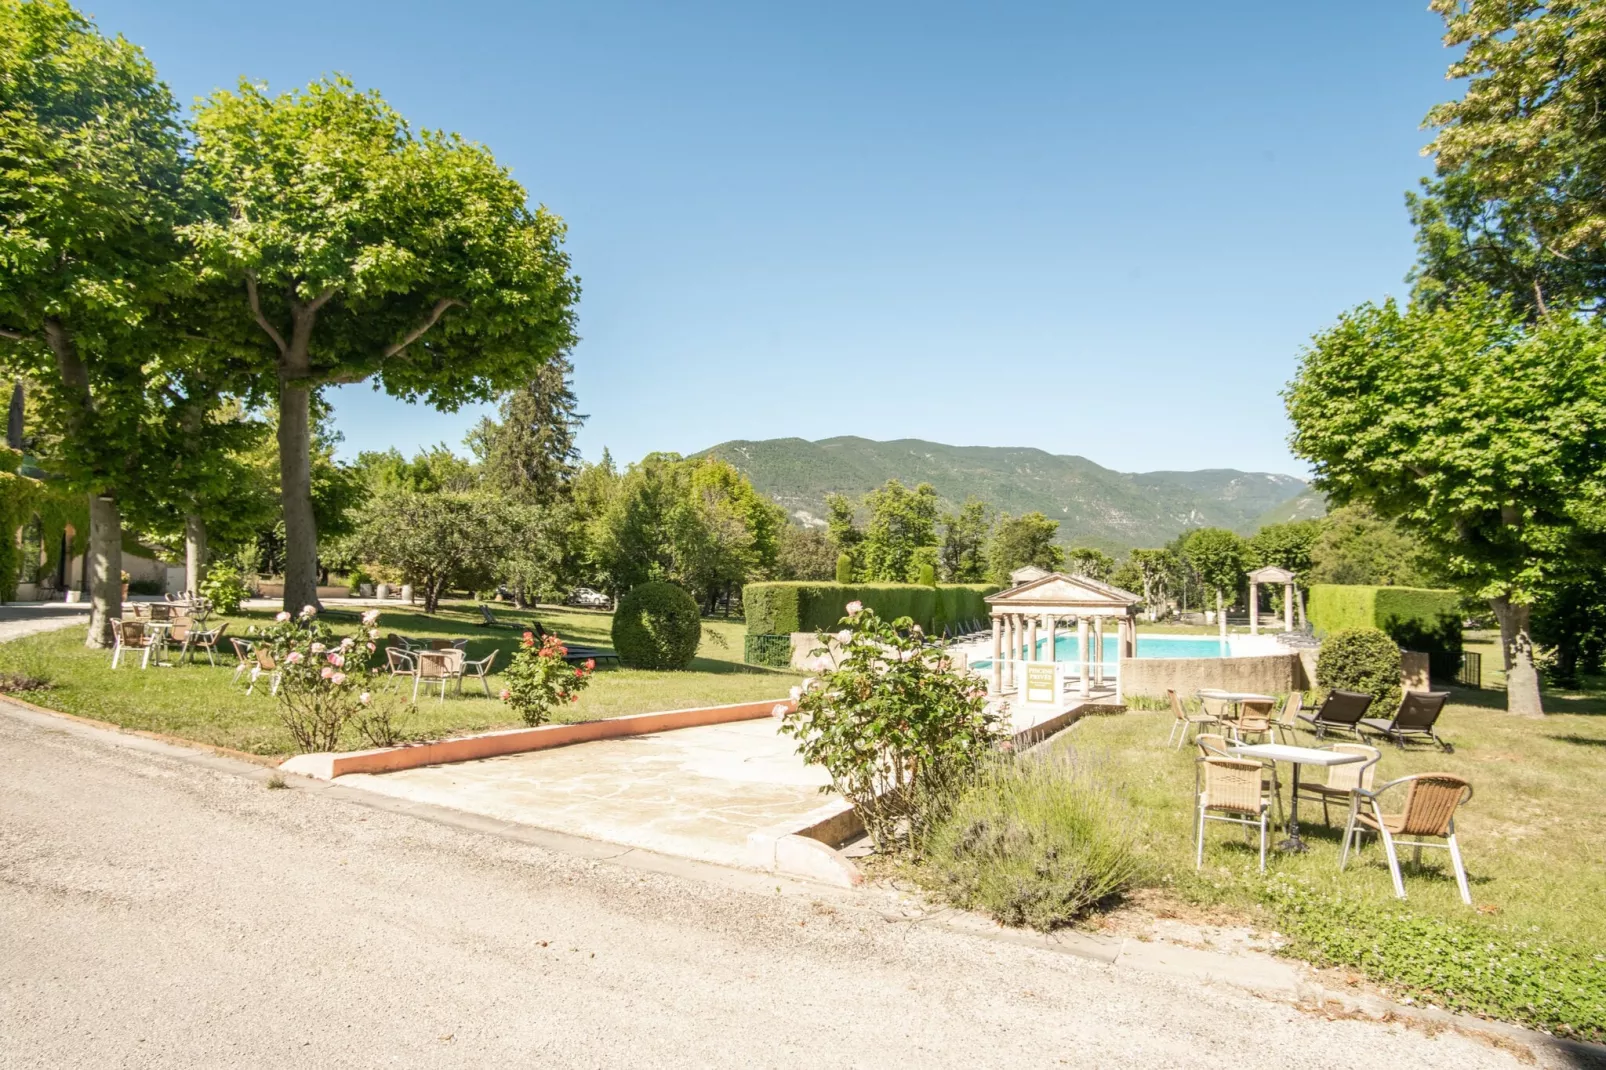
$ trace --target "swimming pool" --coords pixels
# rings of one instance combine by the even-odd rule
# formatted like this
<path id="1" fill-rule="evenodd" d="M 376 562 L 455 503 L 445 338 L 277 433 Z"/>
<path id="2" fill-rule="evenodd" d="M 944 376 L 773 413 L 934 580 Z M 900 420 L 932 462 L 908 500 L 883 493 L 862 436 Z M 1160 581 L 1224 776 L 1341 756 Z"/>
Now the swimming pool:
<path id="1" fill-rule="evenodd" d="M 1136 658 L 1194 658 L 1231 656 L 1231 641 L 1223 642 L 1217 638 L 1190 636 L 1146 635 L 1140 634 L 1137 638 Z M 1073 662 L 1077 660 L 1077 637 L 1074 633 L 1056 635 L 1054 657 L 1056 661 Z M 1103 650 L 1105 664 L 1113 664 L 1119 657 L 1118 637 L 1108 634 L 1104 637 Z M 1047 652 L 1047 637 L 1038 639 L 1037 656 L 1040 660 Z M 971 662 L 973 668 L 985 668 L 991 666 L 991 658 Z"/>

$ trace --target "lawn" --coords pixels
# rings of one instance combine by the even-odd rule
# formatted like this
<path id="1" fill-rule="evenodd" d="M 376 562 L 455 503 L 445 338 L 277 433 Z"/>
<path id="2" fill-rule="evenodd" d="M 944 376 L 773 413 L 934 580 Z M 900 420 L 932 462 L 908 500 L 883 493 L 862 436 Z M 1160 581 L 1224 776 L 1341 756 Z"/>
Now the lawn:
<path id="1" fill-rule="evenodd" d="M 243 682 L 233 687 L 234 655 L 221 656 L 215 669 L 204 662 L 173 668 L 110 668 L 110 653 L 83 647 L 84 629 L 75 627 L 0 644 L 0 671 L 18 672 L 51 682 L 51 689 L 22 695 L 35 704 L 133 729 L 155 732 L 262 755 L 287 755 L 295 749 L 263 684 L 246 696 Z M 799 678 L 792 673 L 741 664 L 743 625 L 709 619 L 693 668 L 683 672 L 652 672 L 602 665 L 578 703 L 554 713 L 555 722 L 594 720 L 630 714 L 782 697 Z M 422 638 L 468 638 L 468 658 L 478 659 L 498 649 L 497 669 L 504 668 L 521 632 L 513 628 L 479 628 L 474 603 L 444 604 L 434 617 L 411 609 L 385 608 L 378 625 L 382 632 Z M 403 716 L 403 728 L 412 736 L 430 738 L 517 725 L 504 703 L 486 696 L 476 680 L 465 680 L 461 698 L 449 691 L 445 701 L 421 691 L 416 712 Z M 571 642 L 611 648 L 610 613 L 545 607 L 535 612 L 498 608 L 497 617 L 519 625 L 534 619 Z M 268 623 L 273 611 L 263 609 L 228 618 L 230 635 L 244 634 L 250 625 Z M 357 610 L 326 610 L 339 632 L 356 623 Z M 501 689 L 497 674 L 489 679 L 493 694 Z M 383 665 L 383 645 L 373 664 Z"/>
<path id="2" fill-rule="evenodd" d="M 1363 967 L 1376 980 L 1435 996 L 1450 1005 L 1552 1027 L 1590 1021 L 1602 1029 L 1601 978 L 1606 962 L 1606 813 L 1593 789 L 1606 773 L 1606 702 L 1597 696 L 1547 695 L 1546 707 L 1560 711 L 1538 721 L 1504 713 L 1502 692 L 1459 690 L 1439 721 L 1441 733 L 1456 749 L 1384 747 L 1377 783 L 1410 773 L 1444 770 L 1472 782 L 1476 796 L 1458 813 L 1457 827 L 1476 909 L 1462 905 L 1445 850 L 1425 852 L 1419 869 L 1402 849 L 1407 902 L 1395 900 L 1383 850 L 1373 839 L 1342 874 L 1337 868 L 1344 815 L 1334 808 L 1332 826 L 1324 825 L 1319 804 L 1301 806 L 1301 829 L 1312 848 L 1304 855 L 1270 854 L 1265 878 L 1256 873 L 1257 852 L 1230 826 L 1207 827 L 1204 869 L 1195 873 L 1192 849 L 1194 747 L 1166 748 L 1170 713 L 1136 712 L 1086 719 L 1054 743 L 1093 761 L 1142 816 L 1146 882 L 1229 917 L 1248 914 L 1307 941 L 1299 951 L 1314 960 Z M 1444 991 L 1466 983 L 1468 972 L 1451 973 L 1445 963 L 1460 947 L 1475 963 L 1469 970 L 1489 975 L 1489 940 L 1526 961 L 1510 973 L 1539 994 L 1514 992 L 1506 982 L 1445 998 Z M 1574 1000 L 1565 1009 L 1529 1007 L 1534 1000 Z M 1548 948 L 1559 951 L 1561 966 L 1547 976 Z M 1287 911 L 1296 901 L 1307 912 L 1303 923 Z M 1286 796 L 1289 769 L 1280 766 Z"/>

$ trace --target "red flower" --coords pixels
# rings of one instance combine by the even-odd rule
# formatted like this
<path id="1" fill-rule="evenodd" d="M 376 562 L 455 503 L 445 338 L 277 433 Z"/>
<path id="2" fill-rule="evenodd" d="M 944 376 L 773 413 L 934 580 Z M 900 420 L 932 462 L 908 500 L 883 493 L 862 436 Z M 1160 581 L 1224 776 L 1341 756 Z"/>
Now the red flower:
<path id="1" fill-rule="evenodd" d="M 578 702 L 578 694 L 570 694 L 570 702 Z"/>
<path id="2" fill-rule="evenodd" d="M 587 659 L 583 667 L 588 671 L 595 671 L 596 663 L 594 659 Z"/>
<path id="3" fill-rule="evenodd" d="M 523 640 L 528 641 L 533 641 L 533 632 L 527 630 L 522 633 Z"/>
<path id="4" fill-rule="evenodd" d="M 577 679 L 583 679 L 585 674 L 583 669 L 578 668 L 574 670 L 574 674 Z"/>

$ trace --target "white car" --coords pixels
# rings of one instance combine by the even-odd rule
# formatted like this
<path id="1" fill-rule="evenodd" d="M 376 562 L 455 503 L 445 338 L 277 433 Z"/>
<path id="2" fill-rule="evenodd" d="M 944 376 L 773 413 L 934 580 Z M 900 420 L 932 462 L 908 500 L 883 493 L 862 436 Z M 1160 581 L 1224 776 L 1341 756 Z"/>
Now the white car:
<path id="1" fill-rule="evenodd" d="M 574 590 L 567 600 L 568 604 L 577 606 L 595 608 L 606 608 L 610 606 L 610 600 L 606 595 L 586 587 L 579 587 Z"/>

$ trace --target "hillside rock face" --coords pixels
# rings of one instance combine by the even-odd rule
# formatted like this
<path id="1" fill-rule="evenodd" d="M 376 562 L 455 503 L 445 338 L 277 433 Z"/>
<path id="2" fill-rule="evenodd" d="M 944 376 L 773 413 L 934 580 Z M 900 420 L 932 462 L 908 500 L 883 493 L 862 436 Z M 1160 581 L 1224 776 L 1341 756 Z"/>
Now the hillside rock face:
<path id="1" fill-rule="evenodd" d="M 972 495 L 1013 516 L 1036 510 L 1060 521 L 1060 541 L 1068 545 L 1089 545 L 1111 550 L 1161 545 L 1188 527 L 1219 526 L 1250 533 L 1266 520 L 1322 515 L 1322 499 L 1296 476 L 1222 469 L 1121 474 L 1082 457 L 1055 455 L 1032 448 L 954 446 L 912 439 L 879 442 L 853 436 L 811 442 L 797 438 L 725 442 L 703 452 L 730 462 L 804 525 L 823 525 L 826 495 L 837 492 L 856 498 L 894 477 L 909 486 L 928 481 L 950 507 Z"/>

